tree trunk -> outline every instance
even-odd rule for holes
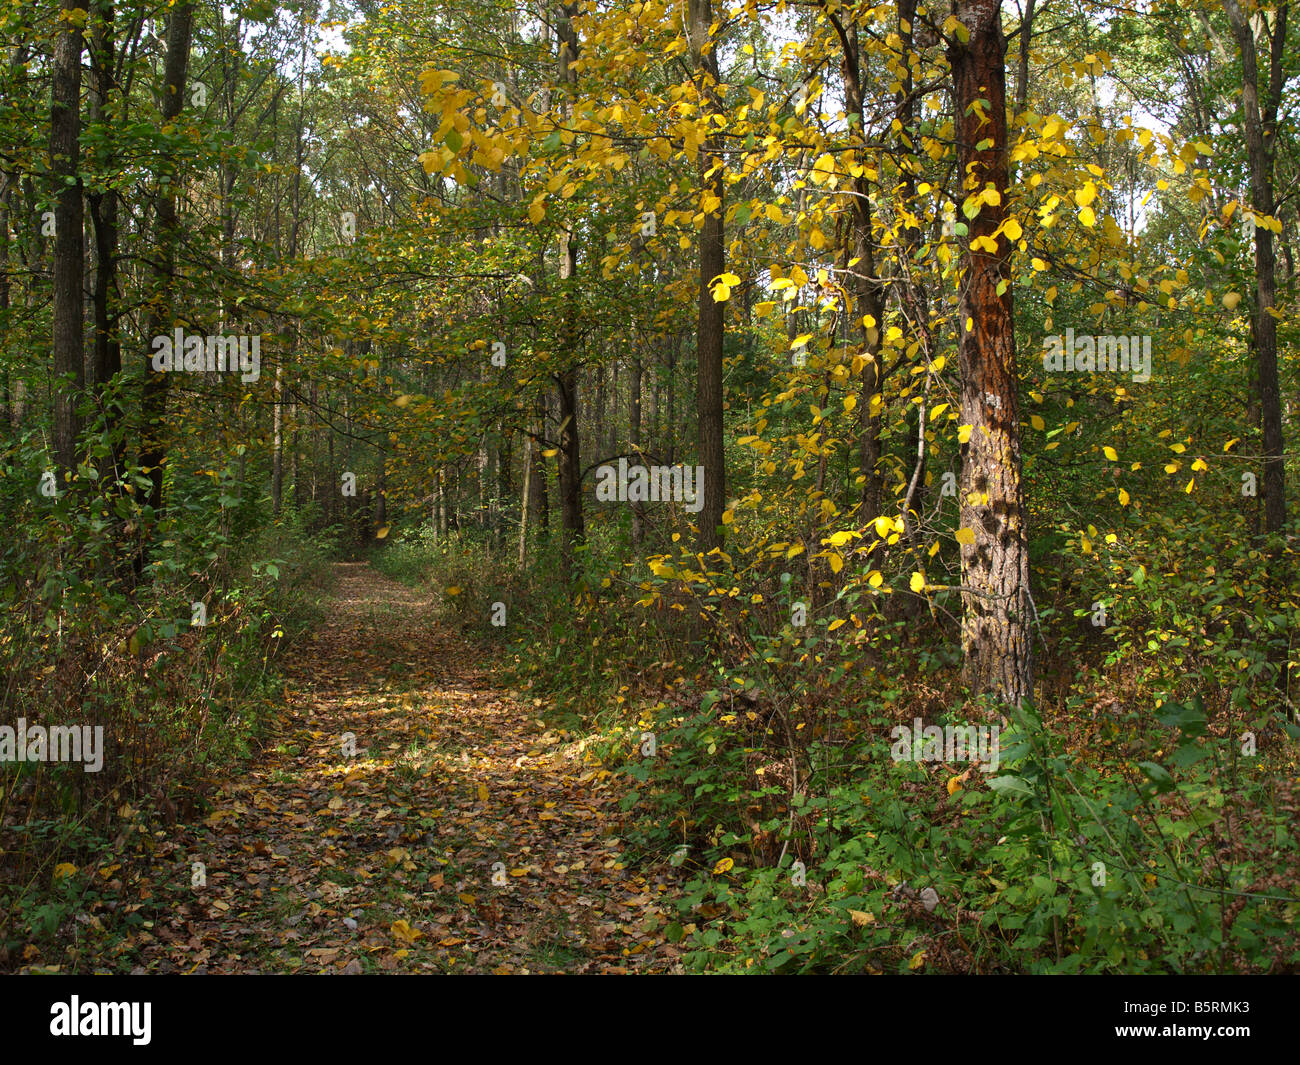
[[[531,499],[532,465],[532,456],[533,446],[531,436],[525,433],[524,438],[523,471],[522,486],[520,498],[520,523],[518,545],[518,563],[521,568],[526,564],[526,549]]]
[[[560,257],[559,274],[565,305],[560,326],[560,352],[574,361],[555,377],[558,392],[560,417],[558,469],[562,527],[561,557],[565,581],[572,580],[573,550],[585,537],[580,481],[581,467],[577,397],[578,377],[578,329],[575,280],[577,265],[577,250],[573,232],[565,228],[560,235]],[[560,81],[569,93],[573,93],[578,74],[572,65],[578,57],[578,40],[572,22],[577,10],[577,3],[560,5],[556,29]]]
[[[722,518],[725,496],[723,365],[725,302],[714,301],[710,284],[725,271],[725,204],[726,192],[721,139],[715,135],[706,139],[700,162],[701,195],[716,201],[706,213],[700,236],[698,291],[697,377],[698,454],[704,473],[703,507],[699,513],[699,549],[706,553],[722,546]],[[689,0],[687,30],[695,69],[700,79],[699,93],[702,111],[710,115],[723,111],[715,93],[720,80],[715,43],[708,39],[713,19],[711,0]]]
[[[629,433],[630,449],[637,463],[641,463],[642,382],[643,372],[641,359],[637,357],[631,361],[631,376],[629,398]],[[631,505],[632,513],[632,537],[634,545],[640,545],[644,537],[644,519],[643,506],[640,501],[633,501]]]
[[[848,286],[853,295],[850,315],[860,330],[864,362],[859,400],[859,464],[863,480],[858,525],[865,527],[881,514],[884,494],[883,477],[880,467],[883,406],[880,342],[883,313],[883,296],[877,276],[872,229],[871,187],[865,172],[866,154],[859,154],[857,161],[863,172],[852,180],[853,195],[850,199],[850,229],[848,261],[857,260],[850,269]],[[864,98],[860,74],[860,56],[857,24],[852,22],[844,34],[848,44],[842,60],[842,73],[846,103],[846,113],[855,119],[859,153],[866,152]]]
[[[998,0],[965,0],[957,5],[957,17],[970,33],[966,45],[953,38],[949,46],[958,124],[958,173],[966,175],[965,195],[992,188],[1000,202],[983,204],[970,222],[965,251],[965,283],[961,294],[958,324],[962,388],[962,423],[972,427],[963,452],[960,510],[962,528],[973,531],[973,541],[962,545],[964,680],[976,694],[987,692],[1015,706],[1032,696],[1032,607],[1026,525],[1022,493],[1016,365],[1009,264],[1010,240],[999,236],[997,253],[972,249],[971,243],[981,237],[991,237],[1007,216],[1007,136],[1004,38]]]
[[[93,388],[99,395],[121,370],[121,349],[117,331],[117,308],[113,305],[116,298],[119,235],[117,193],[107,190],[88,196],[96,250],[93,308],[94,319]],[[114,7],[111,0],[102,0],[98,8],[98,24],[92,45],[90,119],[95,125],[110,121],[109,108],[110,96],[114,89]],[[111,431],[121,414],[117,407],[112,411],[105,410],[105,429]],[[122,451],[116,448],[116,456],[120,460]]]
[[[544,539],[549,538],[549,502],[544,465],[540,452],[546,423],[547,407],[545,395],[539,392],[536,404],[536,421],[537,445],[533,448],[531,457],[532,471],[532,500],[537,516],[537,532]]]
[[[55,232],[53,267],[53,352],[55,383],[53,401],[54,421],[53,450],[56,463],[69,474],[76,465],[76,442],[80,427],[76,409],[85,385],[83,324],[84,234],[83,182],[80,173],[80,99],[83,40],[81,28],[70,16],[57,33],[53,52],[50,152],[50,167],[56,186],[54,218]],[[80,9],[76,0],[64,0],[62,10],[69,16]]]
[[[1252,208],[1258,218],[1275,214],[1274,168],[1276,153],[1276,123],[1284,77],[1282,58],[1288,11],[1286,0],[1278,5],[1271,34],[1263,11],[1248,20],[1235,0],[1225,0],[1224,6],[1239,47],[1242,64],[1242,103]],[[1252,340],[1254,345],[1264,458],[1262,482],[1266,533],[1282,533],[1286,520],[1284,449],[1277,350],[1277,324],[1272,312],[1276,302],[1276,263],[1273,232],[1260,222],[1255,229],[1255,296],[1252,309]],[[1252,22],[1258,23],[1260,35],[1269,46],[1269,73],[1261,95],[1256,32]]]
[[[174,293],[176,246],[180,235],[175,191],[179,178],[175,159],[161,159],[155,179],[159,183],[154,204],[157,245],[152,306],[147,319],[146,336],[149,340],[171,326]],[[142,429],[140,464],[147,469],[151,484],[148,499],[155,522],[162,516],[164,465],[166,458],[166,406],[171,374],[149,371],[146,376],[142,399]],[[183,107],[193,16],[193,3],[181,2],[172,9],[168,23],[161,122],[164,127],[175,122]],[[142,548],[137,560],[137,573],[143,568],[147,547],[143,537]]]

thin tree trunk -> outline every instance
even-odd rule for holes
[[[636,458],[637,463],[641,463],[642,384],[643,371],[641,359],[637,356],[631,361],[631,376],[629,396],[629,433],[630,449]],[[633,501],[631,505],[632,513],[632,536],[634,545],[640,545],[644,537],[644,519],[643,506],[640,501]]]
[[[866,526],[882,513],[884,493],[880,437],[883,417],[882,370],[880,359],[880,342],[884,306],[882,288],[877,278],[872,229],[871,187],[865,171],[866,158],[860,154],[857,161],[863,173],[851,180],[854,194],[850,199],[850,232],[848,261],[853,261],[849,283],[853,295],[851,316],[860,330],[864,362],[859,400],[859,464],[863,478],[859,526]],[[854,116],[860,153],[867,151],[863,131],[865,127],[864,96],[861,80],[858,27],[852,22],[844,33],[848,44],[842,62],[842,73],[846,102],[846,114]],[[908,0],[904,0],[899,10],[901,19]],[[910,32],[903,38],[910,47]]]
[[[725,497],[724,413],[723,376],[725,302],[714,301],[710,284],[726,270],[725,227],[725,204],[726,192],[721,139],[715,135],[706,140],[700,163],[701,195],[715,201],[706,212],[700,235],[698,291],[697,378],[698,453],[704,472],[703,506],[698,516],[700,551],[707,553],[722,546],[722,519]],[[695,68],[700,80],[701,107],[710,114],[722,111],[715,89],[720,80],[715,44],[708,39],[713,19],[711,0],[688,0],[688,35]]]
[[[1242,105],[1252,208],[1257,216],[1272,216],[1276,209],[1274,182],[1277,116],[1284,78],[1282,58],[1288,12],[1286,0],[1277,6],[1271,34],[1263,11],[1249,20],[1235,0],[1225,0],[1224,6],[1238,44],[1242,63]],[[1277,325],[1273,313],[1276,302],[1276,262],[1273,232],[1262,223],[1255,228],[1255,296],[1252,309],[1252,340],[1254,345],[1264,460],[1262,482],[1266,533],[1281,533],[1286,523],[1285,472],[1277,346]],[[1259,34],[1269,45],[1269,73],[1261,96],[1256,30],[1251,22],[1259,23]]]
[[[83,281],[85,273],[83,184],[80,172],[80,110],[82,30],[73,16],[80,9],[76,0],[64,0],[62,10],[67,17],[55,38],[52,68],[50,166],[56,185],[54,218],[55,234],[53,269],[53,351],[55,383],[53,400],[54,422],[53,449],[56,463],[69,474],[76,465],[76,443],[80,428],[76,407],[85,386]]]
[[[520,501],[520,524],[518,544],[518,563],[521,568],[526,564],[526,549],[531,499],[532,467],[532,453],[533,449],[531,436],[525,433],[525,445],[523,457],[523,477]]]
[[[560,351],[575,361],[556,376],[560,418],[558,468],[562,526],[561,558],[565,581],[572,580],[573,550],[585,537],[581,492],[581,460],[577,397],[578,380],[576,291],[574,281],[577,269],[577,250],[573,231],[566,229],[560,233],[560,261],[559,274],[565,306],[560,327]],[[560,4],[556,28],[560,80],[566,91],[572,94],[577,81],[577,73],[573,66],[578,57],[578,39],[572,23],[577,11],[577,3]]]
[[[159,188],[154,198],[156,249],[153,303],[147,319],[146,337],[152,338],[171,325],[176,253],[180,232],[176,203],[176,187],[179,177],[176,160],[164,157],[155,176]],[[142,398],[142,430],[140,464],[147,469],[150,480],[149,502],[155,522],[162,516],[164,465],[167,456],[165,416],[171,373],[151,372],[146,376]],[[168,23],[161,121],[163,126],[174,123],[183,108],[194,9],[192,2],[180,2],[172,9]],[[147,555],[147,539],[142,537],[140,553],[137,558],[137,574],[142,569]]]
[[[1030,55],[1032,36],[1032,27],[1035,14],[1036,0],[1026,0],[1019,28],[1019,44],[1017,77],[1016,114],[1023,114],[1027,108]]]

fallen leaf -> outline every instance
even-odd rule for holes
[[[412,945],[425,934],[421,931],[412,928],[408,921],[401,919],[390,924],[390,931],[398,941]]]

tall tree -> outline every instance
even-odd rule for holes
[[[559,334],[560,357],[569,360],[554,376],[558,395],[559,439],[558,472],[562,527],[561,552],[567,579],[571,574],[573,547],[585,537],[581,490],[581,456],[578,414],[578,327],[575,277],[578,264],[576,235],[571,224],[561,228],[559,275],[563,308]],[[567,109],[571,112],[577,81],[576,62],[579,56],[578,38],[573,23],[578,4],[560,4],[556,29],[559,76],[562,91],[568,95]]]
[[[835,11],[828,8],[826,14],[842,44],[841,68],[846,110],[855,148],[862,152],[852,182],[852,195],[849,199],[850,222],[845,264],[850,278],[852,316],[860,333],[864,362],[859,407],[859,464],[863,479],[859,524],[865,526],[881,514],[884,488],[881,461],[882,400],[881,329],[884,299],[876,265],[871,186],[864,160],[867,149],[865,99],[862,75],[862,58],[857,20],[842,25]],[[910,49],[910,25],[903,39],[905,49]],[[909,0],[900,3],[900,21],[905,18],[903,11]]]
[[[696,73],[701,107],[710,130],[701,152],[699,165],[704,217],[699,239],[698,313],[697,336],[697,401],[699,461],[704,470],[704,500],[699,516],[699,545],[704,553],[720,546],[726,485],[725,480],[723,370],[725,301],[714,301],[711,284],[726,270],[725,227],[726,189],[722,139],[712,117],[726,113],[717,92],[720,81],[716,50],[717,42],[710,39],[713,18],[711,0],[688,0],[687,32]]]
[[[77,405],[85,385],[83,284],[84,276],[84,220],[83,187],[80,164],[80,102],[83,35],[86,13],[75,0],[64,0],[53,54],[50,153],[50,168],[56,184],[54,217],[55,237],[53,264],[53,356],[56,381],[53,403],[54,417],[54,455],[59,465],[68,472],[75,466],[78,426]]]
[[[157,186],[154,196],[154,228],[157,246],[153,269],[154,291],[145,334],[150,338],[171,327],[177,248],[181,234],[177,208],[178,165],[170,152],[160,160],[155,178]],[[162,511],[164,471],[167,443],[165,416],[170,374],[150,372],[145,378],[142,400],[142,428],[140,461],[150,480],[149,502],[156,522]],[[166,41],[161,119],[164,128],[174,123],[182,111],[190,52],[194,8],[192,3],[180,2],[173,8],[169,17]],[[143,567],[147,547],[143,547],[137,561],[137,572]]]
[[[1262,220],[1271,219],[1277,208],[1274,184],[1278,112],[1285,80],[1283,58],[1289,3],[1281,0],[1271,14],[1262,3],[1248,16],[1236,0],[1224,0],[1224,7],[1239,50],[1242,73],[1242,121],[1247,155],[1251,208],[1259,223],[1254,228],[1255,297],[1252,308],[1252,342],[1254,347],[1264,460],[1262,483],[1266,532],[1281,533],[1286,520],[1284,448],[1278,367],[1276,304],[1276,261],[1273,230]],[[1260,70],[1260,51],[1268,62],[1266,71]]]
[[[965,32],[951,37],[948,49],[954,92],[958,160],[968,217],[974,209],[966,239],[965,269],[958,314],[962,422],[970,427],[962,461],[960,525],[970,532],[962,546],[964,680],[977,693],[988,692],[1016,706],[1032,695],[1032,665],[1030,571],[1022,484],[1010,252],[1013,243],[1002,231],[1008,215],[1008,136],[1005,64],[1006,49],[999,0],[961,0],[955,13]]]

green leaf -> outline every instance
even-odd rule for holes
[[[1139,765],[1157,793],[1166,793],[1175,789],[1175,783],[1171,775],[1161,766],[1152,762],[1143,762]]]
[[[990,789],[1001,795],[1007,796],[1024,795],[1032,795],[1032,789],[1023,779],[1015,775],[1005,774],[997,777],[990,778],[988,782]]]
[[[1203,707],[1194,706],[1184,707],[1177,704],[1170,703],[1157,710],[1155,716],[1165,726],[1178,728],[1189,737],[1203,734],[1206,724],[1206,718]]]

